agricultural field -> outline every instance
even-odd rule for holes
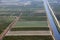
[[[15,18],[16,17],[6,16],[0,16],[0,35],[8,26]]]
[[[30,5],[17,6],[15,5],[15,6],[12,6],[10,5],[10,6],[5,6],[5,7],[3,7],[2,8],[0,7],[1,10],[0,10],[1,13],[0,13],[0,17],[1,15],[3,16],[6,15],[6,16],[16,16],[19,17],[19,20],[16,22],[16,24],[11,28],[11,30],[10,29],[8,33],[6,33],[6,36],[3,38],[3,40],[53,40],[50,33],[50,30],[48,24],[47,16],[45,11],[45,9],[42,1],[41,2],[40,1],[33,1],[31,0],[31,2],[32,4]],[[26,34],[27,33],[27,35],[29,35],[29,33],[31,33],[31,36],[24,36],[24,34]],[[38,36],[33,36],[32,34],[34,33],[36,33],[36,35],[38,35]],[[23,36],[20,35],[22,32]],[[41,34],[44,34],[41,36]],[[20,15],[21,12],[21,15]],[[24,32],[21,31],[24,31]],[[31,32],[28,32],[31,31]],[[15,9],[15,8],[17,8]],[[38,33],[37,32],[38,31]],[[19,32],[21,32],[19,33]],[[38,34],[39,33],[39,35]],[[6,11],[5,11],[6,10]],[[33,31],[33,32],[32,32]],[[24,33],[25,32],[25,33]],[[42,32],[42,33],[41,32]],[[24,34],[23,34],[24,33]],[[11,35],[10,34],[11,34]],[[15,35],[14,35],[15,34]],[[10,36],[9,35],[10,35]]]
[[[15,26],[15,27],[12,28],[11,31],[26,31],[31,30],[29,31],[36,30],[34,31],[39,30],[49,30],[48,25],[46,21],[18,21]]]
[[[18,6],[18,5],[2,5],[2,6],[0,6],[0,16],[19,16],[20,12],[23,11],[25,13],[27,11],[28,12],[31,11],[32,14],[32,11],[34,11],[34,10],[41,10],[41,9],[44,9],[43,7],[45,6],[42,4],[43,2],[42,1],[37,2],[33,1],[31,2],[32,4],[31,5],[27,5],[25,6],[23,5],[23,6]],[[25,12],[24,11],[25,11]]]
[[[43,16],[23,16],[18,20],[23,21],[47,21],[47,17],[45,16],[41,17]]]
[[[7,36],[2,40],[52,40],[54,39],[50,36]]]
[[[22,14],[19,19],[15,26],[10,30],[13,31],[18,31],[31,30],[31,31],[34,30],[49,30],[47,19],[46,13],[39,13],[41,12],[37,13],[39,12],[34,13],[36,11],[31,12],[33,13],[27,11],[28,12],[22,13]],[[44,11],[43,10],[43,12],[44,12]],[[37,15],[36,16],[36,14],[37,14]],[[38,16],[38,14],[39,14],[39,15]],[[42,26],[42,24],[43,24],[43,25]]]
[[[18,11],[0,11],[0,16],[19,16],[20,12]]]

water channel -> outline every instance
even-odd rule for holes
[[[58,40],[60,40],[60,33],[59,33],[55,24],[52,16],[47,4],[47,0],[42,0],[44,1],[44,5],[48,16],[48,18],[50,22],[51,27],[53,31],[55,39]]]

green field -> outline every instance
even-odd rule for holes
[[[45,8],[44,7],[43,1],[37,1],[37,0],[35,0],[33,1],[33,0],[31,0],[31,5],[25,5],[26,3],[25,1],[24,3],[23,2],[20,2],[23,3],[20,7],[20,4],[18,3],[19,5],[2,5],[2,6],[0,6],[0,16],[7,16],[4,18],[3,19],[0,19],[0,27],[2,27],[0,28],[0,33],[2,33],[15,18],[13,17],[12,16],[19,17],[20,16],[19,20],[17,22],[16,25],[13,26],[12,29],[8,31],[13,31],[14,32],[14,31],[51,31],[49,30],[48,23],[47,23],[47,16],[46,16]],[[52,38],[50,35],[47,36],[47,35],[44,36],[44,35],[43,36],[39,35],[39,36],[34,36],[32,35],[32,36],[15,36],[15,35],[13,36],[13,35],[12,36],[9,36],[7,35],[2,40],[54,40]],[[27,3],[30,4],[30,1],[28,0]],[[22,13],[22,15],[19,14]],[[11,16],[11,17],[8,17],[8,16]],[[14,4],[14,3],[13,3]],[[7,17],[8,17],[8,18]]]
[[[46,13],[44,11],[39,13],[40,12],[35,12],[38,10],[32,11],[28,11],[30,10],[26,11],[0,11],[0,16],[20,16],[18,15],[22,12],[23,13],[22,16],[46,16]]]
[[[46,13],[34,13],[31,15],[36,16],[46,16]]]
[[[24,21],[47,21],[47,17],[45,16],[23,16],[20,18],[20,22],[21,20]]]
[[[10,30],[14,31],[18,31],[27,30],[49,30],[48,26],[47,21],[18,21],[15,26]]]
[[[54,39],[50,36],[6,36],[6,37],[2,39],[4,40],[52,40]]]
[[[47,27],[28,27],[22,28],[16,27],[18,28],[12,28],[11,31],[49,31],[49,28]]]
[[[47,22],[45,21],[18,21],[15,26],[27,27],[30,27],[28,26],[33,27],[40,27],[38,26],[44,27],[48,26]]]
[[[0,11],[0,16],[19,16],[20,12],[18,11]]]
[[[35,11],[24,11],[26,12],[21,12],[23,13],[22,16],[46,16],[46,13],[44,12],[40,12],[42,13],[36,12],[35,14]]]
[[[3,16],[5,17],[1,16],[0,17],[0,28],[1,26],[0,31],[0,35],[8,26],[15,18],[15,17]]]

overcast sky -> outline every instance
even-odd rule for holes
[[[21,2],[19,1],[21,0],[1,0],[0,6],[1,5],[30,5],[31,3],[31,1]]]
[[[2,0],[2,2],[19,2],[19,0]]]
[[[32,0],[1,0],[0,5],[31,5],[31,2]],[[38,0],[33,0],[35,1],[40,1]]]

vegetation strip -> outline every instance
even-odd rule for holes
[[[2,39],[4,40],[52,40],[54,39],[50,36],[6,36],[6,37]]]

